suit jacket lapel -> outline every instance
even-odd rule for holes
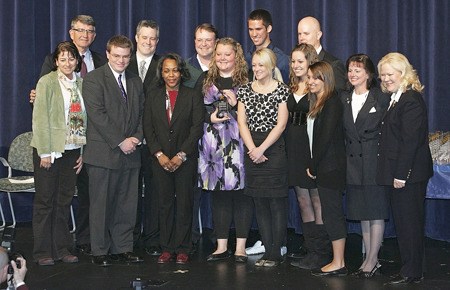
[[[366,101],[360,111],[358,115],[356,120],[355,125],[358,131],[359,131],[364,128],[364,125],[370,113],[369,113],[376,103],[374,98],[373,96],[373,92],[369,91]]]
[[[351,104],[352,100],[352,95],[349,91],[345,93],[344,112],[344,124],[346,124],[347,131],[349,135],[353,136],[353,138],[359,139],[355,124],[353,120],[353,113]]]
[[[181,113],[183,109],[185,98],[183,98],[184,92],[184,88],[180,84],[178,94],[176,100],[175,106],[172,114],[171,123],[171,127],[173,125],[177,118]]]

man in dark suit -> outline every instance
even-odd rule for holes
[[[196,54],[192,56],[186,60],[187,67],[191,76],[189,80],[185,81],[183,84],[188,87],[194,88],[200,76],[203,72],[208,71],[212,56],[215,46],[216,41],[218,38],[218,31],[212,24],[208,23],[204,23],[197,26],[195,32],[194,42],[195,46]]]
[[[307,16],[300,20],[298,24],[298,43],[306,43],[314,46],[317,52],[320,61],[324,61],[328,63],[332,66],[335,78],[335,86],[338,91],[345,89],[346,81],[346,73],[344,65],[341,60],[340,60],[325,50],[323,48],[320,41],[322,36],[322,33],[319,21],[315,17]]]
[[[142,81],[137,75],[125,71],[129,64],[133,47],[131,40],[124,36],[119,35],[111,38],[107,44],[107,64],[87,74],[83,82],[83,96],[88,117],[87,140],[83,155],[90,178],[89,186],[90,192],[90,223],[91,247],[93,256],[92,263],[101,266],[107,266],[111,264],[111,260],[121,262],[139,262],[143,260],[133,253],[133,229],[135,224],[137,205],[137,190],[139,170],[141,164],[140,145],[143,138],[142,119],[144,96]]]
[[[141,240],[146,251],[149,255],[160,256],[159,235],[158,208],[158,200],[157,196],[152,190],[152,185],[151,181],[152,175],[150,156],[147,146],[142,146],[141,151],[141,167],[138,182],[138,207],[135,227],[134,230],[134,244],[136,245]],[[127,70],[140,76],[143,82],[145,95],[155,83],[156,77],[157,67],[160,56],[155,53],[159,39],[159,25],[153,20],[141,20],[137,25],[135,38],[136,42],[136,51],[132,56]],[[141,197],[144,188],[144,198]]]
[[[76,73],[83,77],[87,73],[105,64],[106,60],[104,56],[97,52],[90,50],[90,46],[95,39],[96,33],[95,22],[91,15],[76,15],[71,21],[71,28],[68,33],[83,59],[84,64],[86,71]],[[79,252],[90,255],[89,215],[89,179],[86,169],[83,167],[80,173],[77,177],[77,186],[78,206],[76,214],[76,248]],[[45,59],[41,69],[39,78],[51,72],[54,66],[52,54],[48,54]],[[30,103],[33,103],[36,95],[34,88],[30,93]]]
[[[197,26],[195,30],[195,36],[194,41],[196,54],[186,60],[186,65],[191,78],[183,83],[185,86],[202,90],[204,77],[207,75],[203,73],[208,71],[218,36],[218,31],[211,23],[204,23]],[[192,232],[192,247],[191,252],[197,251],[201,236],[199,219],[200,217],[200,208],[203,197],[206,196],[208,201],[209,192],[204,192],[195,182],[194,189],[193,211]],[[213,236],[211,240],[215,243],[215,237]]]

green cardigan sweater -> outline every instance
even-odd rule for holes
[[[32,125],[33,136],[31,142],[31,146],[37,149],[38,154],[49,154],[52,152],[58,152],[63,153],[65,150],[65,145],[67,126],[65,118],[64,101],[60,85],[58,79],[58,75],[56,71],[53,71],[39,79],[36,89],[36,97],[33,110]],[[77,76],[76,82],[80,91],[82,90],[82,79]],[[84,111],[83,116],[85,124],[87,120],[86,114]]]

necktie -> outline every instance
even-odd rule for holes
[[[80,74],[80,77],[83,78],[84,78],[84,77],[87,73],[87,67],[85,62],[84,61],[85,55],[81,55],[82,59]]]
[[[388,109],[388,110],[392,109],[396,104],[397,102],[394,98],[394,101],[393,99]]]
[[[140,62],[139,75],[143,82],[144,81],[146,73],[146,66],[145,68],[146,63],[145,60],[143,60]]]
[[[121,79],[122,75],[121,73],[118,78],[118,81],[119,85],[122,95],[123,98],[126,103],[127,101],[127,95]]]

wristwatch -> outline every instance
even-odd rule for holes
[[[186,153],[182,151],[178,152],[176,155],[183,161],[181,162],[185,162],[187,159]]]
[[[155,152],[155,156],[158,160],[160,156],[161,157],[163,154],[164,153],[160,151],[156,153]]]

